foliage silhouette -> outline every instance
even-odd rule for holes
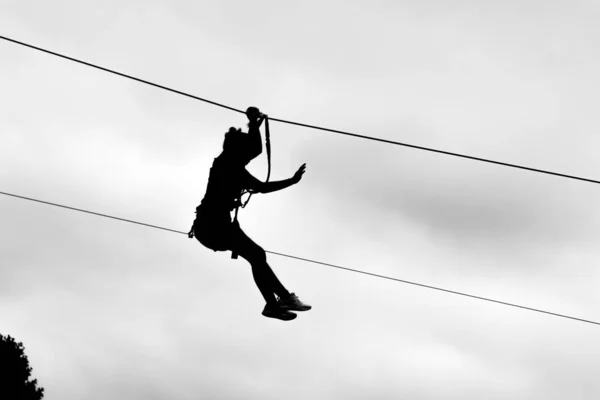
[[[30,380],[32,369],[27,358],[23,344],[14,340],[10,335],[6,336],[0,334],[0,399],[13,400],[42,400],[44,393],[44,389],[38,386],[37,379]]]

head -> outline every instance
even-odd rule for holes
[[[223,152],[231,156],[238,158],[242,155],[242,151],[244,148],[244,141],[246,134],[241,131],[241,129],[233,127],[230,127],[228,132],[225,135],[223,146]]]
[[[252,121],[258,120],[260,118],[261,114],[258,108],[253,106],[249,107],[248,107],[246,111],[246,115],[249,120]]]

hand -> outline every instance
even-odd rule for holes
[[[306,168],[306,164],[303,164],[297,171],[292,178],[295,183],[297,183],[301,180],[302,176],[304,173]]]
[[[259,128],[267,117],[267,115],[262,113],[259,113],[258,121],[257,122],[259,126]]]

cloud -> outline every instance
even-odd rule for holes
[[[0,312],[6,331],[25,342],[40,380],[56,398],[279,398],[281,392],[290,398],[557,398],[594,396],[594,332],[578,324],[420,288],[268,255],[281,279],[315,307],[290,325],[261,317],[262,300],[244,260],[230,261],[228,253],[214,253],[179,235],[7,198],[1,200]],[[13,36],[240,108],[255,102],[270,115],[452,151],[588,176],[597,168],[593,87],[598,56],[595,52],[593,9],[531,3],[478,6],[471,5],[375,3],[366,8],[357,2],[323,5],[150,3],[86,5],[65,1],[49,6],[14,2],[0,18]],[[244,228],[266,248],[481,295],[583,316],[594,316],[598,189],[587,184],[274,123],[274,178],[286,178],[304,161],[309,169],[300,186],[269,196],[257,196],[243,217]],[[205,186],[208,170],[228,126],[244,126],[243,116],[6,44],[2,46],[2,102],[0,172],[3,189],[186,231]],[[265,176],[263,159],[251,167],[257,176]]]

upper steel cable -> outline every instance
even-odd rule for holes
[[[391,140],[374,137],[312,125],[270,117],[270,120],[284,123],[349,136],[395,145],[462,158],[483,162],[535,172],[555,176],[587,182],[591,183],[600,184],[600,181],[592,179],[571,175],[565,174],[508,163],[477,157],[409,144]],[[0,35],[0,39],[43,52],[97,69],[152,86],[178,94],[201,101],[240,113],[245,113],[242,110],[209,100],[161,85],[90,63],[35,46]]]

